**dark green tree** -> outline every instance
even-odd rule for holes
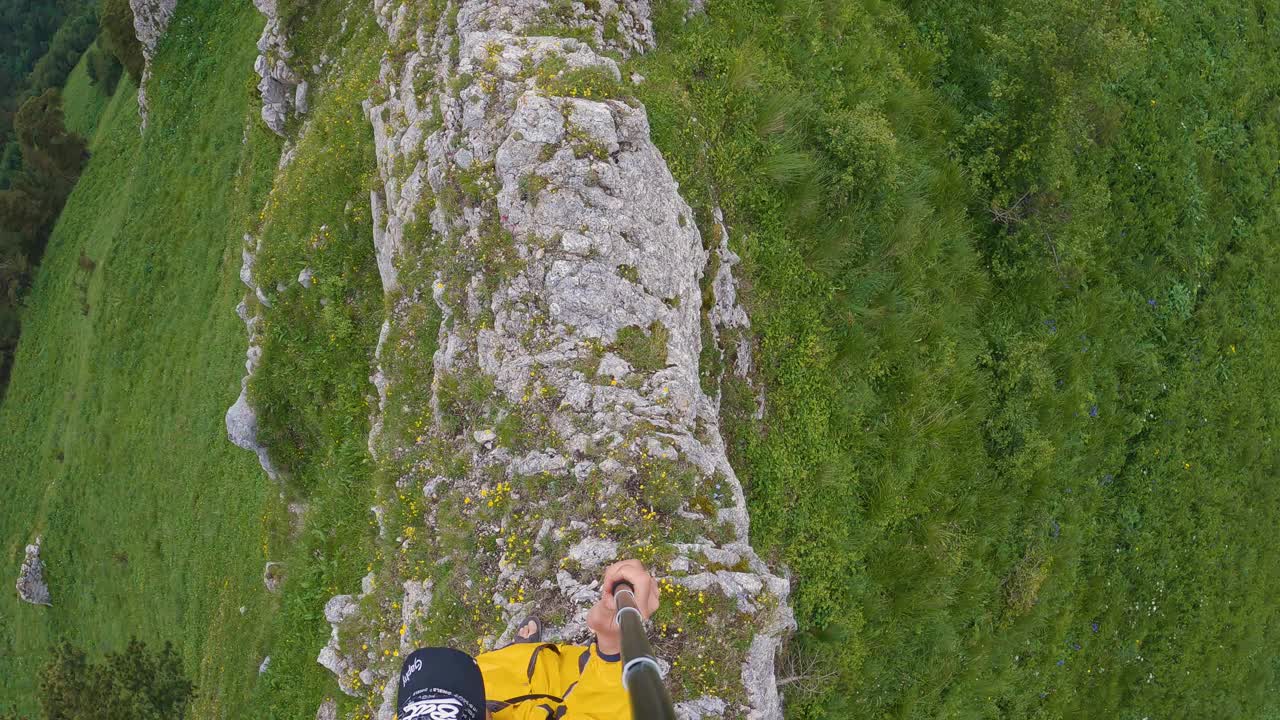
[[[160,650],[151,650],[141,641],[133,638],[123,652],[107,654],[100,662],[91,663],[83,650],[66,641],[55,647],[51,659],[40,675],[40,700],[43,717],[48,720],[179,720],[184,717],[195,694],[195,687],[186,676],[181,658],[170,642]]]
[[[39,197],[31,194],[27,187],[18,187],[0,192],[0,228],[6,237],[6,244],[11,242],[16,246],[29,244],[27,239],[36,236],[47,222],[45,208]]]
[[[87,144],[83,137],[67,129],[65,125],[60,90],[50,88],[38,96],[27,101],[15,117],[15,133],[22,150],[24,164],[27,169],[56,176],[59,180],[68,180],[72,185],[88,159]]]
[[[48,50],[36,63],[28,77],[27,92],[32,94],[40,92],[47,88],[62,86],[84,52],[92,43],[98,32],[98,20],[95,8],[90,6],[77,15],[68,18],[58,30],[50,41]]]
[[[101,29],[99,43],[103,49],[112,54],[120,63],[133,79],[135,83],[141,78],[144,61],[142,50],[135,33],[133,12],[128,0],[104,0],[99,14]]]

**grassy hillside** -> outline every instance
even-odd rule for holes
[[[139,134],[135,91],[126,82],[101,110],[79,67],[66,87],[68,123],[93,136],[93,158],[61,216],[32,298],[11,392],[0,411],[0,461],[15,471],[0,489],[0,529],[5,557],[16,563],[27,540],[42,532],[55,606],[48,610],[22,605],[9,593],[0,599],[0,707],[34,708],[36,675],[53,641],[64,636],[96,653],[119,649],[130,636],[176,643],[198,687],[195,717],[294,718],[312,714],[333,683],[314,659],[329,630],[319,612],[328,596],[356,586],[370,556],[366,457],[368,366],[382,307],[366,204],[373,170],[372,134],[359,109],[380,53],[372,23],[353,23],[347,35],[324,35],[335,61],[335,86],[312,96],[311,129],[295,149],[289,170],[276,174],[281,142],[261,125],[253,64],[262,21],[251,5],[183,3],[155,60],[149,129]],[[258,274],[270,286],[312,266],[319,289],[306,296],[277,297],[278,315],[264,321],[264,370],[252,389],[290,479],[285,486],[269,483],[252,456],[227,442],[222,415],[236,397],[244,366],[245,330],[233,310],[245,291],[238,278],[244,233],[264,236]],[[261,573],[267,560],[285,562],[290,579],[282,596],[265,592]],[[308,503],[306,530],[299,537],[286,507],[291,500]],[[364,299],[320,310],[321,296],[340,301],[349,293]],[[81,250],[98,264],[90,275],[78,268]],[[268,673],[256,672],[266,654],[273,657]],[[322,233],[328,246],[307,242]]]
[[[635,63],[658,143],[707,228],[713,201],[722,203],[743,259],[769,409],[762,426],[746,421],[754,398],[733,382],[726,388],[735,465],[749,486],[754,539],[794,572],[799,627],[784,673],[793,717],[1266,717],[1275,713],[1280,622],[1270,603],[1280,589],[1280,558],[1269,549],[1280,501],[1276,484],[1278,398],[1269,381],[1280,365],[1278,213],[1280,24],[1274,4],[999,2],[968,10],[956,3],[710,2],[708,15],[684,24],[676,6],[662,12],[658,52]]]
[[[151,641],[175,640],[202,687],[202,707],[243,703],[261,647],[263,514],[277,501],[250,456],[228,445],[221,416],[237,393],[243,355],[243,327],[232,311],[239,293],[237,243],[253,202],[261,199],[277,153],[275,143],[251,132],[252,142],[242,144],[252,99],[251,67],[258,24],[251,8],[203,10],[173,43],[189,45],[187,58],[173,47],[157,72],[150,132],[141,140],[134,91],[125,81],[104,111],[92,158],[61,218],[34,289],[9,395],[0,411],[0,461],[10,477],[0,488],[0,534],[7,563],[20,556],[23,543],[43,532],[55,608],[47,611],[20,604],[11,592],[0,594],[0,699],[31,708],[35,675],[50,643],[62,636],[97,650],[118,649],[133,634]],[[74,121],[89,129],[92,112],[73,76],[68,95]],[[77,259],[82,250],[97,263],[82,297]],[[226,56],[191,52],[209,42],[224,50]]]
[[[100,91],[99,87],[91,83],[87,70],[87,59],[92,47],[80,59],[68,77],[62,92],[64,116],[67,128],[91,140],[97,127],[98,121],[111,98]]]

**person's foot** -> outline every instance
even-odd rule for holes
[[[541,626],[540,622],[537,618],[531,617],[516,631],[517,638],[516,642],[532,643],[541,641]]]

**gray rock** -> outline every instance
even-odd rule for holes
[[[249,378],[256,370],[261,354],[257,336],[258,315],[251,310],[247,297],[237,305],[237,313],[245,325],[249,340],[245,364],[246,374],[241,383],[241,392],[236,401],[228,410],[225,416],[225,423],[229,439],[237,446],[255,453],[261,466],[270,479],[275,480],[281,475],[272,461],[267,449],[258,442],[257,433],[258,422],[257,414],[250,401],[248,391]],[[239,275],[240,280],[257,299],[262,308],[270,308],[271,304],[262,289],[256,284],[253,271],[256,251],[261,242],[247,234],[243,236],[242,265]]]
[[[16,584],[17,593],[20,599],[25,602],[42,606],[51,606],[51,596],[44,575],[45,567],[40,555],[42,537],[37,537],[33,544],[25,546],[25,555]]]
[[[257,442],[257,413],[249,402],[247,389],[243,389],[237,400],[228,410],[225,416],[225,423],[229,439],[237,446],[255,453],[258,457],[260,465],[270,479],[275,480],[279,478],[279,472],[271,459],[267,449]]]
[[[607,377],[617,380],[623,379],[632,372],[631,366],[624,360],[618,356],[611,353],[606,353],[601,359],[599,366],[596,373],[598,377]]]
[[[290,517],[290,534],[291,538],[296,539],[300,536],[302,531],[305,527],[305,522],[306,516],[309,506],[306,502],[296,501],[298,502],[290,502],[287,506],[287,511]]]
[[[512,464],[512,471],[519,475],[534,475],[542,473],[549,473],[561,471],[568,465],[565,457],[556,453],[534,451]]]
[[[235,403],[228,409],[225,419],[228,436],[232,443],[244,449],[253,451],[257,449],[256,439],[257,431],[257,417],[256,412],[249,403],[247,397],[247,391],[243,391]]]
[[[306,113],[309,107],[308,91],[310,87],[288,63],[292,56],[274,0],[263,0],[254,4],[267,20],[257,46],[260,53],[255,62],[254,69],[260,78],[258,89],[263,103],[261,116],[265,124],[278,135],[284,136],[288,119],[295,113]]]
[[[285,569],[283,564],[278,562],[267,562],[264,568],[263,577],[264,585],[269,592],[279,592],[284,582],[285,576]]]
[[[315,720],[337,720],[337,705],[334,699],[330,698],[326,698],[318,708],[315,718]]]
[[[495,440],[497,436],[495,431],[491,429],[485,429],[481,430],[478,430],[473,433],[473,438],[477,444],[487,444]]]
[[[309,268],[304,268],[300,273],[297,279],[299,284],[304,288],[309,289],[312,285],[313,271]]]
[[[752,364],[754,352],[750,338],[750,319],[738,300],[734,269],[740,262],[740,258],[729,248],[729,232],[725,223],[722,209],[718,205],[714,211],[715,226],[719,232],[719,245],[714,250],[720,261],[716,275],[712,283],[713,306],[708,310],[708,319],[716,352],[723,360],[728,343],[735,346],[736,358],[732,371],[735,376],[745,381],[755,394],[757,401],[753,417],[758,420],[763,418],[765,405],[764,388],[757,386],[752,375]],[[716,405],[720,404],[720,378],[717,378]]]
[[[331,624],[339,624],[359,610],[358,605],[351,595],[340,595],[332,598],[326,603],[323,613],[327,621]]]
[[[261,675],[267,672],[270,666],[271,662],[271,658],[268,654],[262,661],[258,669],[258,674]]]
[[[174,12],[176,0],[129,0],[134,17],[135,34],[140,44],[144,58],[144,65],[142,77],[139,82],[138,99],[141,128],[146,130],[148,119],[147,88],[151,73],[151,64],[159,41],[165,32]]]
[[[309,83],[304,80],[298,84],[295,93],[294,104],[298,114],[306,114],[309,110]]]
[[[703,696],[691,701],[677,703],[675,707],[676,717],[680,720],[693,720],[710,717],[723,717],[728,706],[723,699],[711,696]]]
[[[571,546],[567,554],[569,558],[581,564],[584,570],[595,570],[618,559],[618,545],[615,541],[593,537],[588,537]]]

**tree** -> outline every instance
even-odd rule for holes
[[[0,191],[0,231],[20,239],[22,245],[28,244],[28,239],[39,234],[47,221],[44,205],[38,197],[34,196],[24,187]]]
[[[34,94],[51,87],[61,87],[85,50],[92,43],[98,32],[98,18],[94,8],[88,7],[79,14],[68,18],[59,28],[50,41],[48,50],[35,64],[27,80],[27,92]]]
[[[181,658],[169,642],[159,651],[150,650],[142,641],[132,639],[123,653],[109,653],[98,663],[89,662],[85,652],[65,640],[53,649],[52,656],[40,675],[40,701],[43,717],[47,720],[178,720],[184,717],[195,694],[195,686],[186,678]]]
[[[134,15],[128,0],[103,0],[100,16],[101,33],[99,42],[102,47],[116,58],[133,79],[136,84],[141,78],[144,62],[141,45],[137,39],[134,24]]]
[[[112,54],[95,45],[88,52],[86,63],[86,70],[90,79],[104,94],[109,95],[113,94],[122,73],[123,68]]]
[[[40,95],[29,100],[21,107],[14,119],[15,133],[21,149],[26,170],[44,173],[73,185],[88,158],[87,144],[83,137],[67,129],[65,125],[60,91],[51,87]]]

